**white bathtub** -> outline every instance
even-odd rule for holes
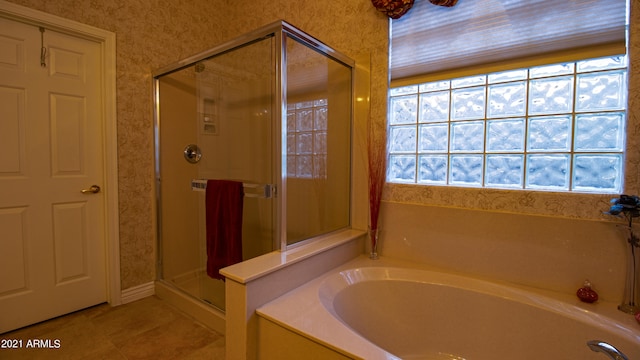
[[[260,316],[315,343],[325,346],[346,357],[368,359],[458,359],[481,360],[512,359],[609,359],[604,354],[591,351],[585,343],[590,340],[603,340],[619,349],[631,359],[640,359],[640,326],[632,316],[619,312],[614,303],[602,302],[591,304],[580,303],[574,296],[536,291],[439,272],[405,267],[409,264],[386,259],[371,261],[363,256],[269,303],[258,310]]]

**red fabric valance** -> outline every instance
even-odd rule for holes
[[[414,0],[372,0],[373,6],[379,11],[383,12],[389,17],[393,19],[397,19],[401,17],[409,11],[414,4]],[[441,6],[450,7],[454,6],[458,0],[429,0],[432,4]]]

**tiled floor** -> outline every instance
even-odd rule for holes
[[[188,360],[205,359],[224,360],[225,340],[223,336],[199,323],[156,297],[149,297],[131,303],[116,307],[104,304],[11,332],[0,335],[1,340],[13,339],[22,340],[22,349],[0,349],[0,359],[106,359],[184,359]],[[49,340],[50,348],[38,349],[26,348],[29,341],[36,340]],[[55,348],[58,342],[60,347]]]

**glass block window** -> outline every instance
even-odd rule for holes
[[[291,103],[287,105],[287,176],[289,177],[314,179],[327,177],[326,169],[327,147],[327,99],[321,99],[319,100]]]
[[[627,75],[627,56],[618,56],[516,70],[395,88],[390,90],[388,123],[389,155],[387,178],[388,182],[475,187],[604,193],[619,193],[622,188],[626,117]]]

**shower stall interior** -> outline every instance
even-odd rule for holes
[[[208,276],[206,271],[207,255],[205,198],[207,180],[212,179],[230,180],[243,183],[244,194],[242,216],[242,260],[303,243],[320,235],[350,227],[351,147],[351,132],[353,105],[353,61],[285,22],[277,22],[204,52],[154,72],[156,166],[158,210],[158,280],[187,295],[225,311],[224,281]]]

